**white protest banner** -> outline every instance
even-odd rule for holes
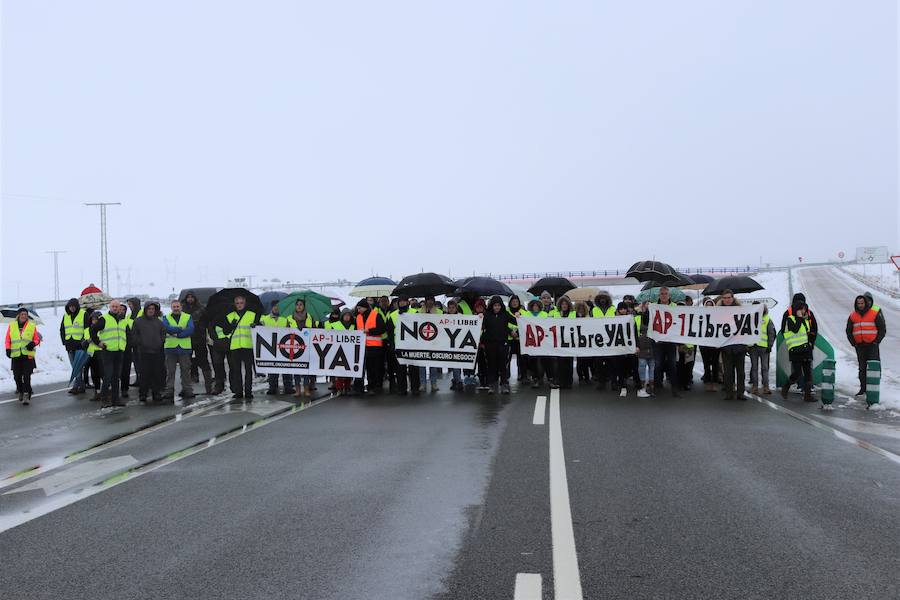
[[[609,356],[634,354],[636,349],[636,329],[634,320],[631,315],[603,318],[557,318],[521,317],[517,318],[521,352],[526,355],[568,357]]]
[[[361,377],[364,371],[365,349],[365,338],[364,333],[352,330],[314,329],[300,329],[277,327],[254,327],[254,357],[257,373],[265,374],[321,375],[354,378]]]
[[[403,313],[398,320],[398,329],[395,333],[395,350],[397,359],[400,364],[417,366],[474,369],[482,325],[482,317],[471,315],[449,315],[414,313]]]
[[[721,347],[734,344],[754,345],[760,340],[763,305],[705,307],[701,306],[668,306],[650,303],[648,313],[648,334],[651,339],[661,342],[668,342],[710,347]]]

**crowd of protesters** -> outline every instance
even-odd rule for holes
[[[419,394],[424,390],[437,391],[444,374],[442,368],[401,365],[394,350],[399,316],[407,312],[483,315],[481,336],[474,370],[447,369],[450,390],[474,388],[490,393],[510,393],[511,364],[515,361],[518,381],[533,388],[572,388],[575,382],[626,396],[631,388],[639,398],[655,396],[667,382],[672,396],[692,388],[697,350],[693,345],[653,341],[648,334],[647,302],[638,303],[632,295],[624,295],[616,305],[608,292],[599,292],[592,301],[573,302],[564,294],[555,298],[547,291],[523,305],[519,296],[483,298],[470,294],[442,302],[430,296],[421,300],[400,296],[362,299],[352,310],[335,307],[321,323],[308,313],[303,299],[296,302],[292,315],[281,315],[274,301],[267,315],[248,310],[246,297],[236,296],[231,311],[211,320],[193,292],[171,302],[164,316],[157,301],[142,306],[138,298],[110,302],[106,312],[82,308],[76,298],[67,302],[59,333],[74,368],[69,394],[80,395],[92,388],[92,398],[104,407],[123,406],[131,387],[137,387],[140,403],[175,402],[176,375],[180,376],[180,400],[187,405],[196,397],[194,389],[202,374],[204,391],[209,395],[223,394],[227,383],[235,402],[253,402],[254,365],[251,328],[259,326],[364,330],[367,338],[365,378],[329,380],[329,389],[338,394]],[[528,356],[520,351],[517,317],[602,318],[625,315],[633,316],[638,334],[635,355],[569,358]],[[769,368],[777,331],[764,305],[761,337],[755,345],[731,345],[720,348],[701,347],[702,381],[707,392],[722,391],[724,399],[745,399],[745,356],[750,358],[749,383],[753,394],[771,395]],[[819,326],[802,293],[794,296],[780,326],[792,365],[790,378],[780,391],[784,396],[794,382],[801,387],[805,400],[812,401],[812,353]],[[878,347],[886,332],[884,315],[868,293],[857,297],[846,327],[848,341],[856,350],[859,361],[860,396],[866,394],[865,361],[879,359]],[[41,337],[26,308],[21,308],[7,330],[5,347],[12,366],[20,403],[29,404],[32,392],[30,379]],[[284,393],[310,398],[316,386],[316,377],[307,375],[268,375],[268,394],[279,394],[279,378]],[[735,306],[741,303],[729,289],[718,296],[703,299],[703,306]],[[668,287],[660,289],[658,303],[673,305]],[[693,301],[689,295],[680,304],[691,306]],[[137,379],[132,383],[132,367]]]

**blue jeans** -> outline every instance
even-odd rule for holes
[[[440,378],[441,374],[441,368],[437,367],[428,367],[429,374],[428,378],[434,383]],[[424,383],[426,379],[426,367],[422,366],[418,367],[421,382]]]
[[[457,368],[452,368],[447,370],[449,374],[452,382],[459,382],[462,380],[462,376],[461,369]]]
[[[84,387],[82,375],[82,369],[79,369],[75,376],[73,383],[73,388],[78,389]],[[76,351],[72,350],[67,351],[70,366],[74,366],[74,362]]]
[[[638,358],[638,374],[641,381],[645,382],[653,381],[655,365],[654,359],[650,358]]]
[[[304,386],[311,387],[315,384],[316,378],[315,376],[307,375],[293,375],[295,387],[299,387]]]

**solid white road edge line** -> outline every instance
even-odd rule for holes
[[[537,396],[535,406],[533,420],[533,425],[545,425],[546,401],[546,396]]]
[[[323,398],[278,414],[260,419],[249,426],[245,426],[226,435],[216,436],[205,442],[201,442],[187,449],[172,453],[165,457],[141,467],[114,475],[102,482],[92,485],[77,492],[60,494],[59,498],[43,504],[24,513],[0,516],[0,533],[79,501],[193,455],[282,419],[321,404],[335,397],[330,395]]]
[[[556,600],[582,600],[582,593],[568,488],[560,418],[559,390],[554,388],[551,392],[550,402],[549,451],[551,522],[554,589]]]
[[[879,455],[899,465],[900,465],[900,455],[894,453],[863,440],[857,438],[817,420],[798,413],[761,397],[745,391],[745,396],[755,400],[777,411],[782,412],[798,420],[821,430],[829,432],[839,439]]]
[[[32,395],[32,398],[35,398],[52,394],[56,393],[70,389],[71,388],[65,387],[67,388],[59,388],[61,389],[47,391]],[[18,397],[10,399],[0,401],[0,405],[14,402],[18,402]]]
[[[518,573],[516,576],[514,592],[514,600],[541,600],[542,596],[542,577],[540,574]]]

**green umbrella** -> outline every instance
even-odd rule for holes
[[[658,302],[660,287],[654,287],[640,292],[636,298],[636,302],[641,303],[648,301],[651,302]],[[669,288],[671,302],[672,301],[676,303],[685,300],[686,294],[679,289]]]
[[[321,322],[325,320],[331,311],[331,299],[325,295],[309,290],[304,290],[297,292],[292,292],[278,302],[279,311],[282,316],[289,316],[293,314],[297,300],[304,300],[307,312],[317,321]]]

